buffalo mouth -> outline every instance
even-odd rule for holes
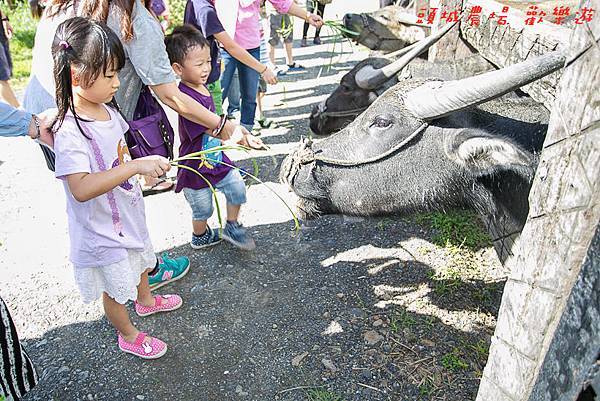
[[[312,178],[310,171],[312,164],[306,165],[299,162],[299,158],[306,147],[304,143],[303,145],[285,158],[281,166],[279,177],[280,182],[287,185],[289,189],[297,196],[296,207],[298,214],[301,219],[312,219],[326,213],[327,205],[325,200],[317,194],[318,191],[316,183]]]

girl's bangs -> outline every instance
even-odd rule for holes
[[[108,51],[107,57],[104,58],[105,62],[103,66],[105,73],[110,67],[116,71],[120,71],[124,67],[125,63],[125,54],[121,42],[118,38],[115,33],[111,31],[107,36],[107,40],[106,47]]]

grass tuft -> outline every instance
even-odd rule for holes
[[[460,357],[460,352],[456,347],[452,352],[444,355],[441,359],[442,366],[447,369],[456,372],[462,370],[468,369],[469,365],[464,361]]]
[[[343,401],[342,397],[334,393],[324,389],[309,389],[306,394],[309,401]]]

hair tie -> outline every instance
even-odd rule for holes
[[[60,45],[63,49],[67,50],[66,49],[70,48],[70,47],[69,43],[63,40],[59,42],[59,47]]]

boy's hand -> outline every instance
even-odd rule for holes
[[[235,136],[237,138],[232,141],[237,143],[237,141],[242,137],[240,136],[249,133],[245,127],[234,124],[230,121],[226,121],[222,131],[218,137],[220,139],[224,142],[229,141]]]
[[[265,150],[268,148],[267,147],[260,138],[258,138],[250,134],[246,134],[248,135],[244,135],[242,139],[238,142],[240,145],[248,147],[252,149],[259,150]]]
[[[163,176],[166,172],[170,170],[171,166],[166,158],[160,156],[154,155],[135,159],[129,163],[135,163],[137,174],[140,174],[150,176],[156,178]]]

